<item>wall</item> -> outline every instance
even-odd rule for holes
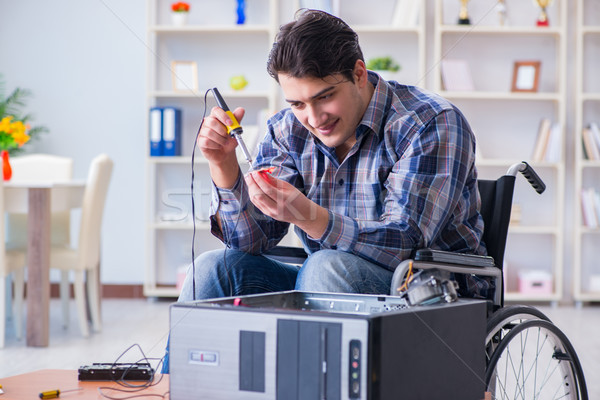
[[[146,0],[91,0],[75,1],[61,0],[45,1],[25,0],[11,1],[3,0],[0,6],[0,72],[4,77],[6,93],[16,87],[29,88],[35,95],[28,103],[27,111],[35,115],[34,122],[47,126],[51,130],[41,140],[28,148],[28,152],[50,153],[74,158],[74,178],[85,180],[90,161],[98,154],[105,152],[114,160],[115,165],[106,205],[103,227],[102,278],[104,283],[142,283],[144,275],[144,211],[145,203],[144,176],[145,137],[142,133],[145,128],[146,109],[145,100],[145,44]]]

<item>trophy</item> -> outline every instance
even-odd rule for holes
[[[502,26],[506,25],[508,23],[507,16],[507,7],[505,1],[506,0],[498,0],[496,7],[496,9],[498,13],[499,21],[499,25]]]
[[[549,26],[549,21],[546,9],[552,2],[552,0],[535,0],[535,1],[540,8],[541,10],[540,14],[537,21],[537,26]]]
[[[469,0],[459,0],[461,1],[461,5],[459,14],[458,23],[460,25],[470,25],[470,19],[468,15],[467,4]]]

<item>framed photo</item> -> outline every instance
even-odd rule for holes
[[[514,65],[512,87],[512,92],[538,92],[538,86],[541,63],[540,61],[516,61]]]
[[[174,91],[198,91],[198,71],[196,62],[188,61],[172,61],[171,64],[172,86]]]

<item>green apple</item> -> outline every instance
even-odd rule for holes
[[[231,77],[229,82],[230,86],[233,90],[241,90],[247,86],[248,82],[245,77],[244,75],[238,75]]]

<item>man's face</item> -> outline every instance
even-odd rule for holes
[[[356,78],[354,83],[340,74],[333,75],[325,78],[296,78],[283,74],[279,74],[279,82],[286,99],[297,119],[313,134],[327,146],[342,152],[343,158],[356,141],[355,131],[366,109],[365,98],[361,96],[359,83]]]

